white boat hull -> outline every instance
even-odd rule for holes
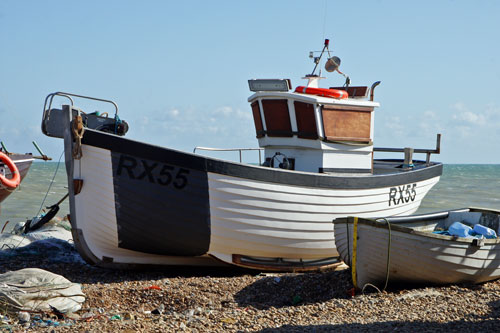
[[[69,159],[71,185],[75,179],[82,180],[83,185],[79,193],[70,197],[70,203],[74,236],[79,250],[88,261],[104,265],[218,265],[222,262],[241,266],[286,270],[321,266],[337,262],[338,253],[336,248],[332,219],[355,214],[367,217],[391,215],[407,215],[416,211],[425,195],[439,179],[439,175],[416,182],[414,200],[402,201],[396,205],[388,199],[392,187],[344,189],[333,189],[290,185],[237,177],[207,171],[209,218],[210,233],[208,250],[198,255],[170,255],[151,253],[124,248],[120,239],[120,222],[117,214],[126,214],[128,210],[136,210],[143,199],[132,192],[127,192],[126,196],[134,196],[135,205],[124,207],[118,200],[116,174],[113,165],[112,151],[90,145],[82,144],[82,158],[78,160]],[[137,239],[150,237],[160,230],[141,226],[143,222],[137,221],[134,231]],[[155,197],[160,203],[164,200]],[[169,232],[165,229],[159,232]],[[276,262],[282,263],[276,267]]]
[[[339,256],[336,247],[332,220],[339,217],[354,215],[360,215],[365,217],[407,215],[416,211],[425,195],[439,179],[438,177],[417,183],[417,197],[414,201],[395,207],[388,207],[387,198],[390,188],[346,190],[330,190],[271,184],[214,174],[209,174],[210,211],[211,219],[211,239],[209,253],[222,260],[231,263],[233,253],[257,257],[319,260],[318,259]]]

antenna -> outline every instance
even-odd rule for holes
[[[324,44],[322,51],[312,51],[309,53],[309,57],[312,58],[315,65],[313,70],[311,74],[306,75],[306,78],[318,77],[319,76],[314,74],[318,66],[325,51],[328,52],[329,57],[325,64],[324,68],[328,72],[332,72],[336,71],[343,76],[346,80],[344,85],[347,87],[351,84],[350,77],[343,73],[338,69],[341,63],[341,59],[339,57],[330,55],[329,44],[329,39],[325,39]],[[319,57],[315,57],[314,54],[316,52],[321,52]],[[321,76],[321,69],[320,74]]]
[[[313,58],[315,65],[315,66],[310,76],[314,76],[314,73],[317,67],[320,62],[322,56],[325,50],[328,50],[329,53],[328,47],[329,45],[329,39],[325,39],[324,43],[324,47],[319,57],[313,57]],[[312,52],[311,51],[310,54],[310,58],[312,54]]]

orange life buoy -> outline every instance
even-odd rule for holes
[[[1,161],[10,169],[12,176],[13,177],[9,179],[4,176],[5,175],[0,174],[0,182],[5,186],[9,188],[14,189],[18,187],[20,183],[20,174],[18,169],[14,162],[4,153],[0,151],[0,161]]]
[[[335,89],[317,88],[301,86],[298,86],[295,90],[295,92],[309,94],[338,99],[344,99],[348,98],[348,94],[347,91]]]

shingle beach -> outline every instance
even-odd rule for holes
[[[351,295],[352,286],[349,269],[308,273],[268,273],[230,268],[166,268],[161,270],[135,271],[108,270],[91,266],[81,261],[55,261],[48,250],[45,255],[31,251],[24,251],[12,256],[0,256],[0,273],[30,267],[38,267],[63,276],[73,282],[80,283],[87,298],[81,310],[72,314],[64,315],[55,313],[47,314],[30,313],[29,320],[22,322],[22,315],[2,313],[0,328],[5,331],[26,331],[49,332],[55,331],[104,332],[275,332],[375,331],[435,332],[448,331],[497,331],[500,324],[500,280],[479,285],[457,285],[442,287],[407,287],[385,291]],[[71,246],[67,251],[68,256],[78,255]]]

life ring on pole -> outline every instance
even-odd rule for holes
[[[308,87],[302,86],[298,86],[295,90],[296,93],[302,93],[332,98],[339,99],[344,99],[348,98],[348,94],[347,91],[343,90],[334,89],[318,88]]]
[[[12,175],[12,178],[6,178],[4,175],[0,174],[0,181],[2,185],[7,187],[11,189],[14,189],[18,187],[20,183],[21,179],[20,178],[20,174],[18,169],[14,162],[9,158],[7,154],[0,152],[0,161],[4,163],[9,169]]]

